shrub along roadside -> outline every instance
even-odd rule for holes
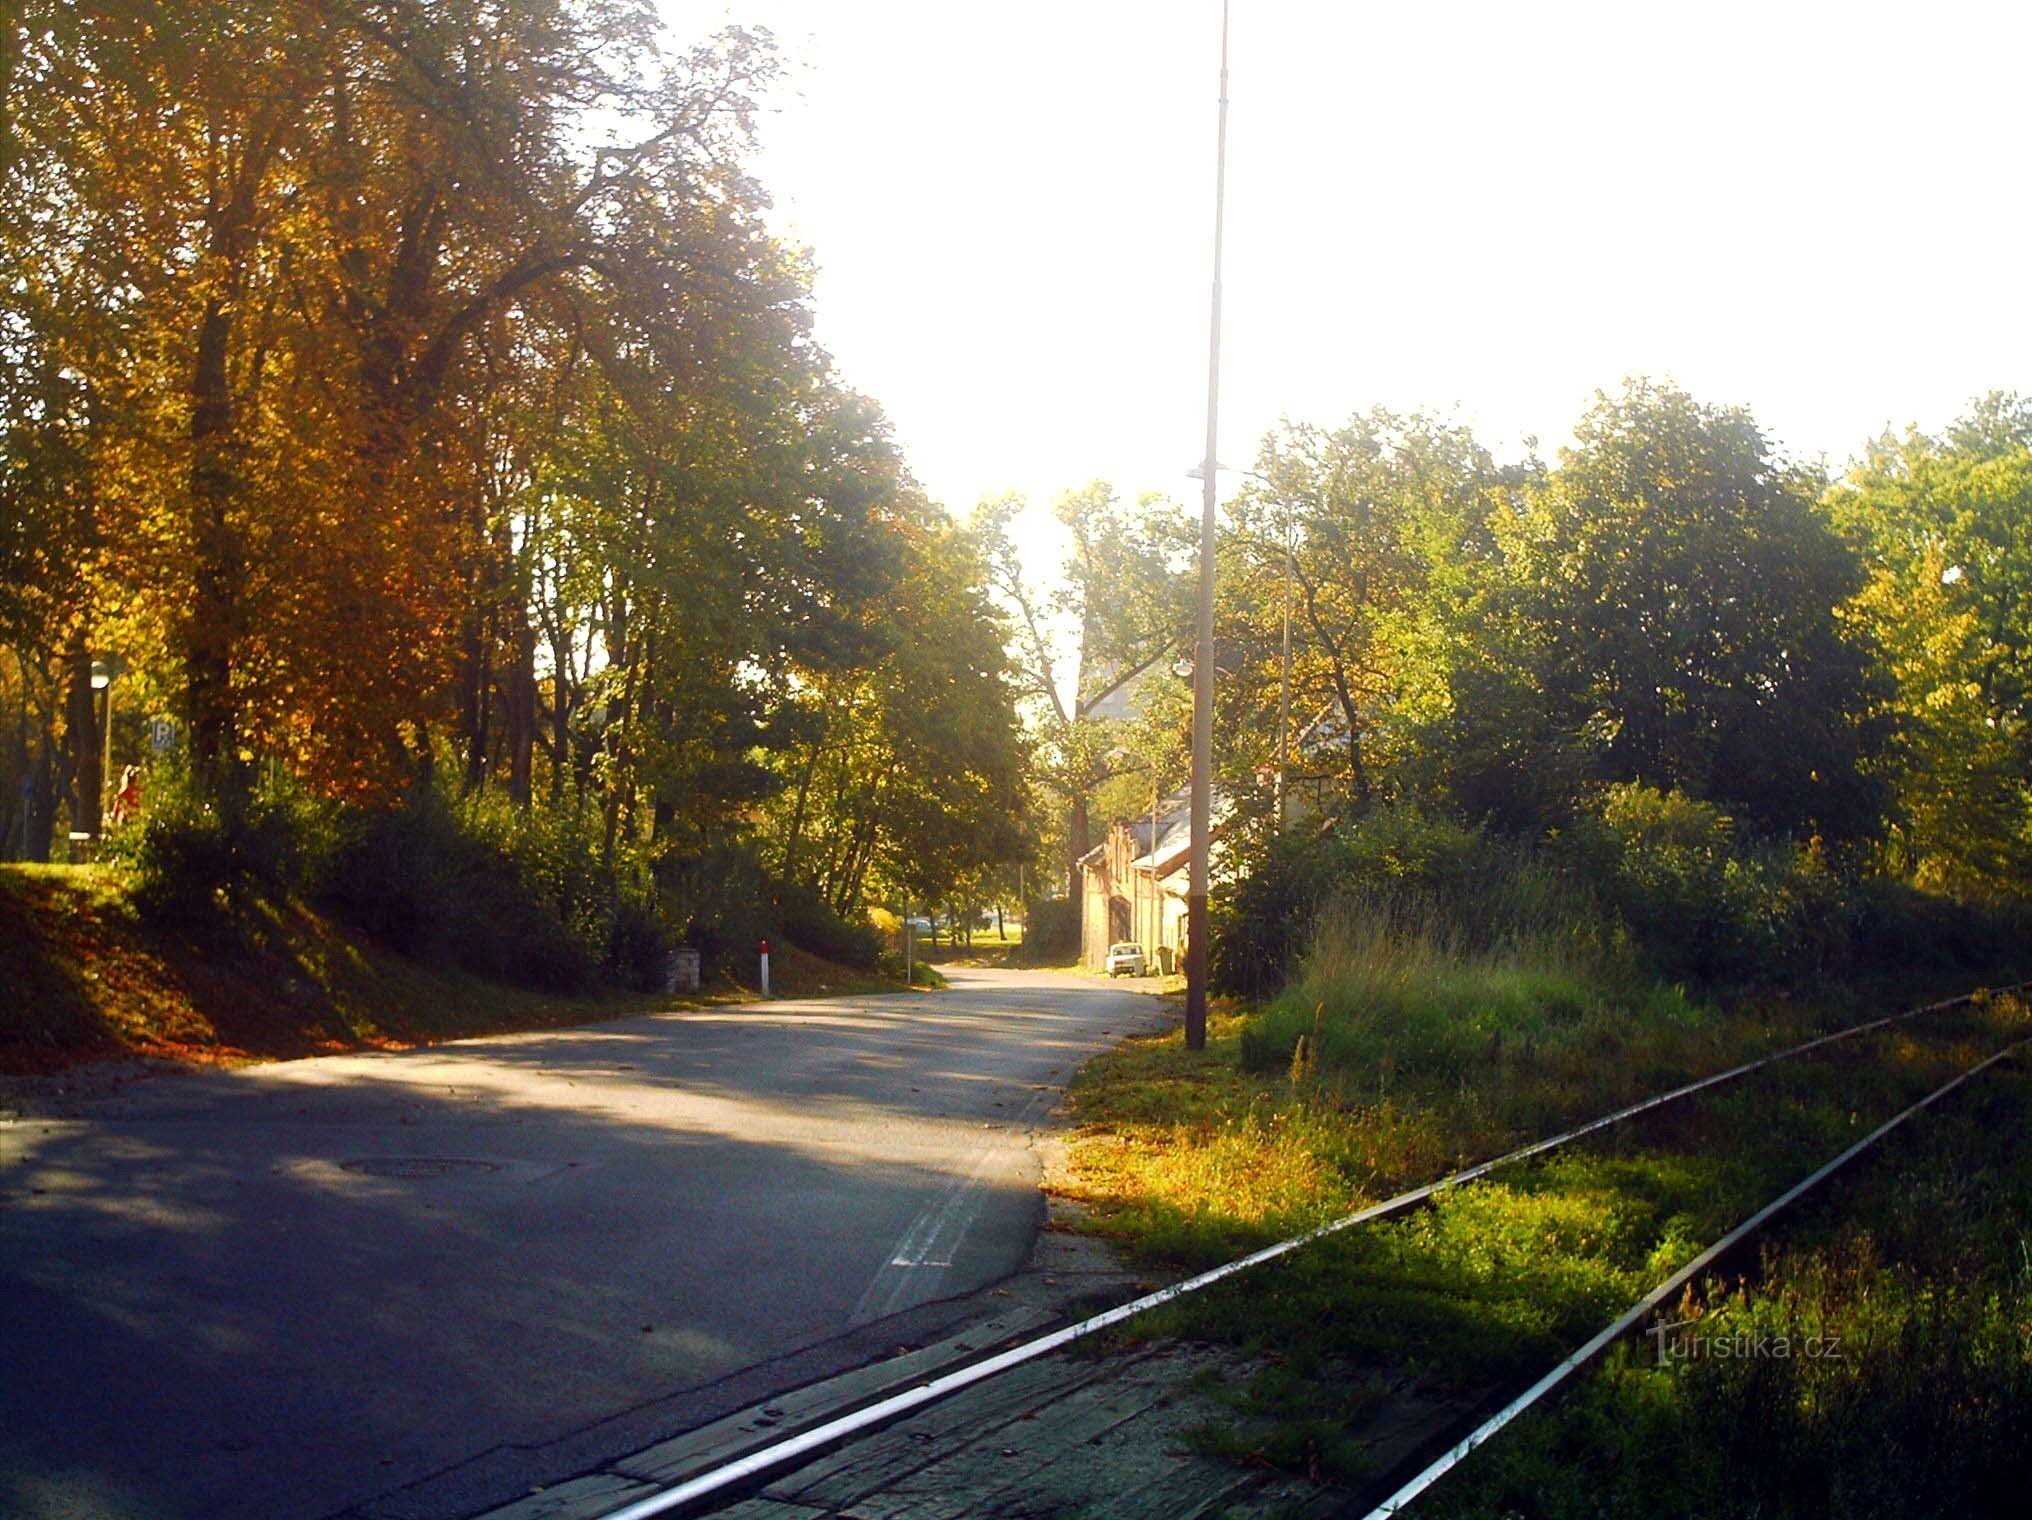
[[[667,1006],[667,999],[626,993],[560,995],[477,978],[450,966],[425,964],[361,934],[302,900],[247,888],[230,914],[215,902],[211,916],[168,923],[141,917],[124,876],[110,868],[0,866],[0,982],[12,995],[0,999],[0,1073],[45,1073],[101,1059],[138,1056],[208,1064],[294,1058],[352,1050],[403,1047],[508,1031],[556,1027]]]
[[[1922,892],[1893,878],[1831,861],[1817,844],[1748,837],[1718,808],[1672,793],[1630,783],[1603,788],[1588,811],[1539,841],[1500,837],[1409,805],[1380,806],[1315,836],[1280,839],[1216,909],[1211,955],[1215,983],[1226,992],[1272,998],[1300,973],[1318,931],[1348,902],[1387,910],[1407,902],[1441,924],[1444,936],[1485,949],[1507,938],[1563,935],[1598,959],[1615,958],[1619,975],[1635,971],[1710,994],[1810,990],[1829,977],[1854,978],[1917,970],[1985,972],[2032,936],[2032,908],[2021,902],[1965,902]]]
[[[1014,963],[1026,965],[1058,965],[1077,959],[1080,953],[1081,905],[1077,897],[1035,899],[1025,904],[1024,935],[1011,958]]]
[[[394,809],[365,810],[318,802],[284,783],[257,793],[235,818],[198,805],[174,783],[156,788],[146,818],[120,836],[112,859],[131,875],[136,904],[150,921],[195,933],[227,931],[254,901],[301,897],[407,954],[489,979],[564,993],[614,988],[651,991],[661,985],[668,951],[679,942],[701,949],[707,975],[751,976],[756,942],[775,936],[824,959],[873,971],[881,948],[873,929],[845,921],[812,891],[773,883],[750,853],[730,845],[690,858],[624,841],[609,850],[598,818],[589,810],[522,811],[487,793],[462,799],[425,787]]]

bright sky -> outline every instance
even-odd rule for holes
[[[1374,402],[1459,408],[1505,456],[1529,432],[1556,446],[1594,389],[1635,371],[1673,377],[1706,399],[1748,403],[1790,451],[1842,460],[1884,423],[1942,426],[1986,388],[2032,389],[2025,63],[2032,54],[2032,7],[2022,4],[1450,3],[1233,0],[1221,459],[1242,467],[1280,414],[1330,424]],[[1202,448],[1219,0],[732,0],[723,16],[772,29],[796,69],[767,118],[760,174],[776,195],[780,228],[816,250],[818,331],[850,382],[884,404],[918,476],[954,511],[1003,488],[1042,497],[1095,476],[1185,497]],[[680,37],[717,25],[721,1],[660,0]]]

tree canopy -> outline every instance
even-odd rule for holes
[[[199,794],[231,812],[264,766],[283,766],[316,794],[384,808],[449,766],[463,791],[500,788],[517,806],[595,810],[606,846],[701,852],[741,840],[850,910],[872,895],[927,892],[1009,854],[1023,756],[979,560],[912,482],[877,404],[847,389],[812,339],[808,262],[767,230],[765,193],[746,168],[756,109],[778,70],[767,36],[735,29],[673,52],[650,5],[632,0],[282,0],[173,7],[151,0],[31,1],[6,23],[5,185],[0,232],[14,276],[0,293],[5,408],[0,627],[48,741],[65,732],[73,819],[92,813],[103,788],[90,662],[117,654],[129,702],[175,722]],[[858,757],[854,781],[814,780],[813,749]],[[867,838],[861,816],[871,778],[889,791]]]

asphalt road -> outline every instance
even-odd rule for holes
[[[317,1059],[217,1074],[152,1078],[54,1112],[0,1121],[0,1514],[13,1520],[453,1515],[478,1506],[510,1451],[538,1478],[560,1438],[637,1410],[682,1426],[688,1391],[889,1320],[1015,1271],[1041,1217],[1029,1140],[1084,1057],[1159,1016],[1154,1001],[1085,977],[960,969],[949,992],[708,1009],[391,1054]]]

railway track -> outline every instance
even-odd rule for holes
[[[1332,1235],[1424,1208],[1448,1192],[1569,1147],[1757,1074],[1807,1059],[1842,1061],[1871,1037],[1923,1029],[1927,1016],[1971,1006],[1987,994],[1977,992],[1866,1021],[1765,1055],[1645,1099],[1340,1217],[1330,1223],[1067,1326],[1025,1340],[854,1407],[813,1411],[802,1427],[705,1465],[679,1480],[600,1513],[603,1520],[648,1520],[654,1516],[704,1514],[757,1489],[764,1481],[855,1442],[934,1404],[1161,1307],[1304,1249]],[[2021,1038],[1983,1057],[1919,1098],[1744,1219],[1509,1401],[1456,1438],[1367,1514],[1374,1518],[1398,1514],[1523,1412],[1538,1403],[1632,1329],[1720,1257],[1760,1231],[1794,1202],[1929,1107],[1993,1066],[2019,1053],[2029,1041]],[[2030,984],[2017,984],[2001,994],[2023,994]]]
[[[1756,1236],[1796,1202],[1876,1146],[1889,1135],[1984,1072],[2025,1052],[2032,1039],[2025,1037],[1980,1060],[1903,1109],[1804,1178],[1790,1186],[1710,1244],[1492,1414],[1482,1420],[1367,1513],[1363,1520],[1384,1520],[1400,1514],[1484,1444],[1631,1333],[1723,1257]]]

